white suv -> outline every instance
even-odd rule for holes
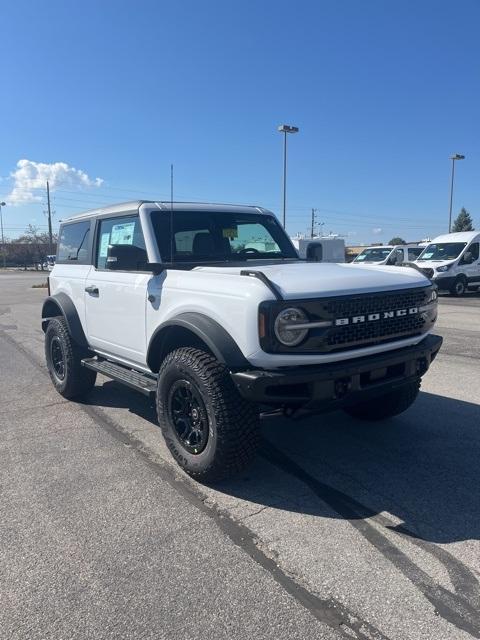
[[[216,481],[242,468],[254,455],[258,440],[259,417],[262,407],[299,415],[342,408],[358,419],[384,419],[405,410],[415,400],[421,379],[441,346],[441,338],[431,334],[437,314],[436,290],[429,279],[415,269],[303,262],[272,212],[259,207],[138,201],[84,213],[63,221],[60,230],[57,260],[49,279],[49,294],[42,311],[46,359],[53,384],[64,397],[73,398],[91,390],[98,372],[155,398],[159,422],[169,448],[178,463],[191,475],[202,481]]]

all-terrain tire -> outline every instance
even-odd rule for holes
[[[450,289],[450,293],[452,296],[459,297],[463,296],[467,290],[467,281],[465,277],[460,275],[455,280],[453,284]]]
[[[50,377],[55,388],[63,397],[69,399],[85,395],[95,386],[96,372],[81,366],[81,360],[89,355],[87,351],[80,348],[73,340],[69,332],[67,323],[63,317],[56,317],[49,321],[45,336],[45,356]]]
[[[374,398],[370,401],[361,403],[345,408],[345,412],[354,417],[363,420],[378,421],[390,418],[403,412],[411,406],[416,399],[420,388],[420,380],[416,380],[403,386],[380,397]]]
[[[259,443],[259,412],[257,406],[244,400],[237,391],[226,367],[210,354],[194,347],[183,347],[170,352],[162,363],[159,373],[156,399],[158,419],[168,448],[179,465],[191,476],[201,482],[208,483],[220,481],[244,469],[254,459]],[[192,412],[196,411],[197,423],[203,419],[200,433],[206,434],[206,441],[198,442],[198,451],[192,443],[192,439],[182,440],[183,430],[186,418],[177,417],[187,415],[188,410],[180,408],[176,394],[190,394],[195,406],[187,403],[190,408],[189,421],[190,429]]]

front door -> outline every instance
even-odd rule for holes
[[[136,364],[144,365],[146,360],[146,341],[145,318],[147,299],[147,286],[153,275],[145,271],[147,260],[143,235],[138,215],[102,219],[97,222],[95,247],[95,261],[86,280],[85,291],[86,322],[89,344],[97,351]]]
[[[460,263],[461,270],[466,276],[469,284],[480,284],[480,266],[479,243],[475,242],[470,245],[466,250],[471,254],[473,261],[469,263],[463,262],[463,257]]]

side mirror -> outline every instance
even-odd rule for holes
[[[145,249],[133,245],[121,244],[116,245],[109,245],[107,252],[106,264],[106,268],[110,270],[129,271],[137,271],[146,269],[147,258],[147,254]]]
[[[474,260],[473,255],[470,251],[466,251],[463,256],[462,263],[467,264],[471,264]]]

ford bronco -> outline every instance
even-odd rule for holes
[[[427,277],[416,269],[310,262],[302,261],[275,215],[261,207],[136,201],[80,214],[61,222],[57,258],[49,279],[49,293],[42,310],[46,360],[52,383],[64,398],[76,398],[91,391],[99,373],[155,399],[159,423],[169,450],[184,471],[204,483],[219,480],[243,468],[253,457],[259,441],[259,422],[262,411],[277,411],[296,416],[342,409],[358,420],[383,420],[406,410],[417,397],[420,381],[438,352],[443,339],[431,333],[437,316],[437,289]]]

